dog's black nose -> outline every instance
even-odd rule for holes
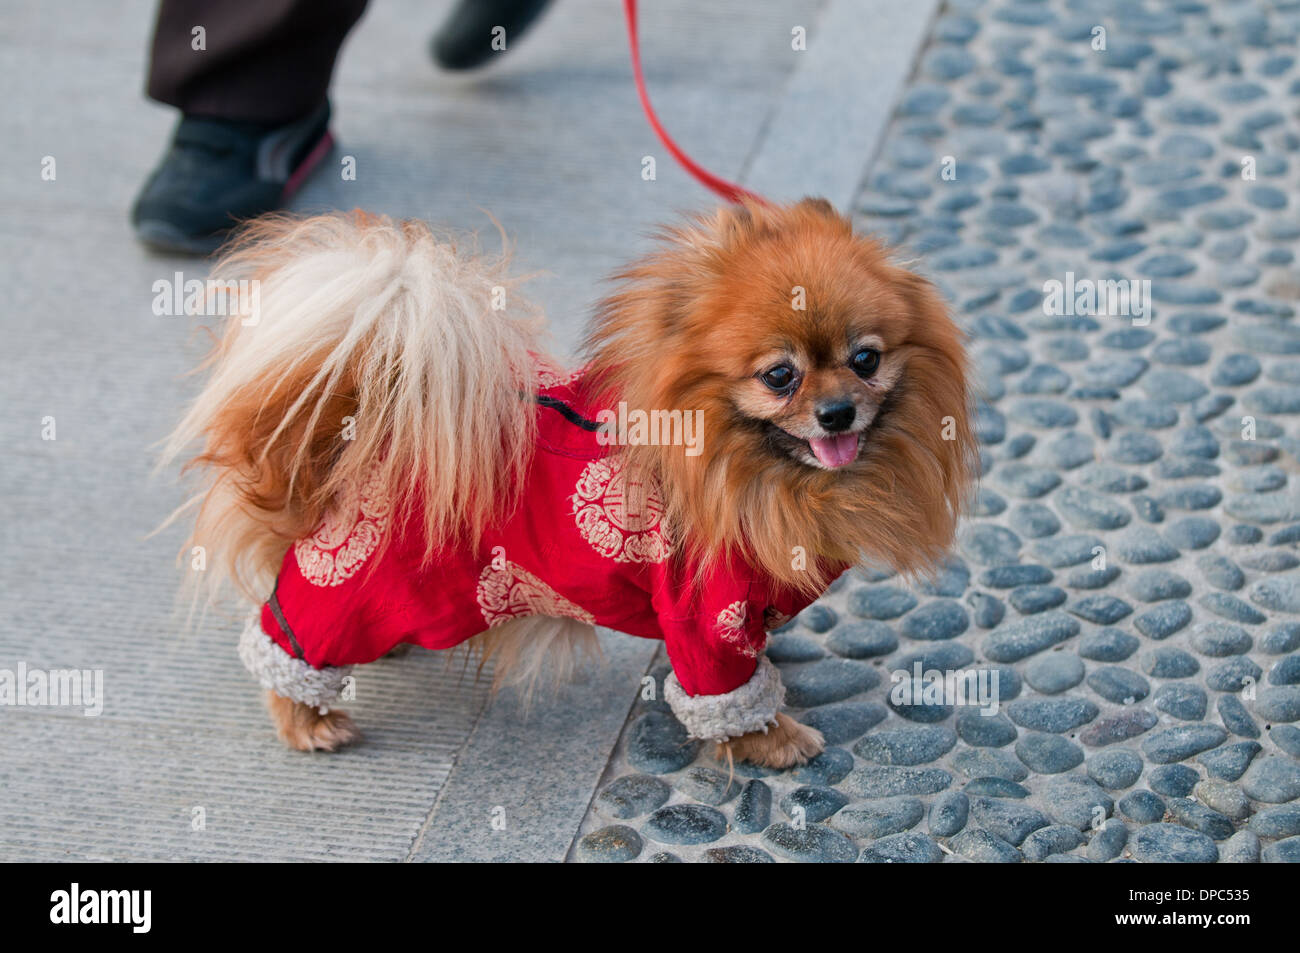
[[[820,405],[816,408],[815,415],[820,425],[826,430],[833,433],[847,430],[852,424],[855,418],[855,406],[848,400],[839,400]]]

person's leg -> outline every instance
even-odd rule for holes
[[[135,201],[131,216],[138,236],[148,244],[166,251],[196,253],[214,250],[237,221],[280,207],[330,150],[328,88],[335,59],[346,34],[364,12],[364,0],[161,0],[154,39],[147,91],[152,98],[177,107],[183,112],[169,149]],[[460,0],[433,40],[434,58],[449,69],[471,69],[510,47],[543,12],[551,0]]]
[[[431,52],[434,59],[443,68],[451,70],[466,70],[482,65],[494,55],[508,50],[544,12],[552,0],[459,0],[458,4],[447,17],[431,41]]]
[[[364,9],[366,0],[260,0],[255,4],[224,0],[161,0],[152,52],[147,94],[183,112],[167,152],[144,186],[130,214],[139,239],[154,247],[171,252],[202,253],[215,249],[237,222],[280,207],[330,151],[328,88],[339,46]]]
[[[325,100],[336,57],[347,33],[363,14],[367,0],[198,0],[161,0],[152,46],[147,92],[151,98],[178,108],[186,115],[280,125],[300,118],[315,110]],[[202,42],[194,35],[202,29]]]

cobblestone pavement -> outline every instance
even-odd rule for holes
[[[778,774],[738,765],[734,782],[700,745],[689,743],[661,700],[638,703],[572,852],[573,860],[712,861],[1300,861],[1300,489],[1291,482],[1300,453],[1300,328],[1293,322],[1300,281],[1292,256],[1300,231],[1296,202],[1299,4],[1292,2],[962,2],[945,7],[859,201],[860,225],[900,245],[942,286],[968,330],[983,392],[978,408],[984,479],[958,551],[938,579],[916,583],[858,570],[773,638],[768,652],[782,668],[791,708],[827,735],[829,750],[806,767]],[[889,676],[920,661],[923,669],[997,672],[1000,711],[988,718],[973,707],[897,703]],[[1151,310],[1133,298],[1128,316],[1051,306],[1045,282],[1069,283],[1072,278],[1150,281]]]

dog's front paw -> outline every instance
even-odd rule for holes
[[[317,709],[268,692],[267,703],[280,738],[291,748],[300,751],[334,751],[338,748],[359,740],[361,736],[352,719],[345,711],[333,710],[323,714]]]
[[[801,724],[786,714],[776,714],[776,725],[769,727],[767,732],[752,732],[718,745],[718,760],[724,759],[728,753],[736,760],[745,760],[766,767],[781,769],[803,764],[823,751],[825,747],[825,740],[821,732]]]

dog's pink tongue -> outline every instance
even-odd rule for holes
[[[809,439],[810,446],[817,460],[825,466],[831,468],[836,468],[852,462],[857,454],[859,435],[854,432],[831,437]]]

